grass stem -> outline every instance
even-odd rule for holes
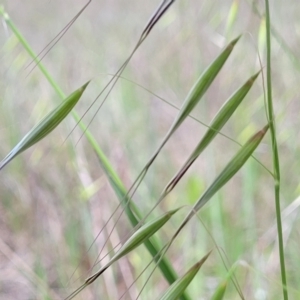
[[[265,0],[266,20],[266,38],[267,60],[267,74],[266,72],[267,80],[267,110],[269,121],[270,131],[272,143],[272,148],[274,175],[274,184],[275,200],[276,212],[277,228],[279,247],[279,256],[280,260],[281,276],[283,288],[283,294],[284,300],[288,300],[287,280],[286,277],[285,262],[283,241],[282,226],[281,216],[280,199],[280,167],[278,149],[276,134],[275,121],[273,108],[272,91],[271,63],[271,33],[269,1]]]

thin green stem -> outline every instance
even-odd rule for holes
[[[279,252],[281,272],[281,276],[283,288],[283,294],[284,300],[288,300],[288,295],[286,275],[285,265],[284,248],[283,244],[282,223],[281,219],[280,196],[280,169],[278,149],[276,134],[275,121],[273,108],[272,93],[271,63],[271,33],[270,18],[269,1],[265,0],[266,18],[266,35],[267,57],[267,110],[269,121],[271,138],[272,142],[273,165],[274,171],[274,181],[275,201],[276,211],[277,227],[279,247]]]

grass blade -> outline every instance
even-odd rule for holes
[[[185,100],[177,116],[168,132],[160,146],[156,152],[153,156],[155,158],[164,145],[168,140],[171,136],[187,117],[195,107],[201,99],[221,69],[231,53],[234,47],[240,38],[239,36],[228,44],[228,45],[222,52],[213,62],[203,73],[199,78],[190,91]],[[149,161],[151,162],[154,160],[152,159]]]
[[[35,126],[34,126],[0,163],[0,170],[19,154],[38,142],[42,139],[57,127],[64,119],[70,112],[77,103],[81,97],[89,82],[88,82],[80,88],[75,91],[68,97],[58,106],[48,114]]]
[[[224,297],[226,290],[228,282],[229,281],[225,280],[224,281],[220,283],[215,291],[215,292],[211,298],[211,300],[222,300]]]
[[[210,252],[205,256],[197,263],[191,268],[180,278],[169,287],[164,294],[160,299],[161,300],[175,300],[179,298],[188,286],[200,269],[203,264],[209,256],[211,252]]]
[[[228,272],[225,279],[218,285],[214,293],[211,298],[211,300],[222,300],[224,297],[228,283],[232,278],[236,269],[236,264],[232,266]]]
[[[159,230],[172,216],[174,214],[179,210],[179,208],[168,212],[152,221],[148,222],[137,230],[124,244],[111,259],[108,263],[97,272],[93,275],[88,278],[85,283],[90,284],[96,280],[109,266],[136,248],[146,240],[147,240]]]
[[[212,196],[230,180],[239,170],[249,158],[260,143],[267,131],[270,125],[266,125],[264,128],[252,136],[245,144],[236,154],[227,165],[219,175],[209,187],[195,204],[193,208],[184,220],[174,235],[173,241],[179,233],[191,218],[210,200]]]
[[[226,37],[228,37],[232,30],[233,26],[236,21],[238,13],[239,5],[239,1],[237,0],[233,0],[232,4],[231,5],[230,9],[228,13],[227,19],[225,33],[226,31]]]
[[[165,189],[165,193],[169,193],[175,186],[181,178],[193,163],[210,143],[227,122],[237,108],[241,103],[249,91],[260,72],[254,75],[241,87],[226,101],[214,118],[210,124],[209,128],[202,139],[198,144],[195,149],[186,162],[166,187]]]
[[[244,164],[248,159],[260,143],[263,138],[269,127],[267,124],[264,128],[251,137],[241,149],[237,153],[227,165],[220,174],[197,202],[192,210],[197,211],[222,187],[231,179]]]

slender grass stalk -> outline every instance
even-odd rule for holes
[[[129,220],[133,227],[140,223],[141,215],[137,208],[131,200],[126,197],[127,192],[123,183],[114,170],[112,166],[94,137],[87,127],[80,119],[80,117],[74,109],[71,113],[76,122],[78,122],[79,126],[84,132],[89,143],[95,152],[108,178],[110,183],[118,198],[121,204],[126,208],[125,211]],[[145,245],[152,257],[154,257],[156,261],[159,261],[158,266],[168,283],[172,284],[178,277],[171,264],[165,257],[161,258],[159,254],[158,242],[153,237],[145,241]],[[0,12],[9,28],[10,28],[31,58],[35,59],[37,56],[27,41],[7,14],[2,6],[0,6]],[[49,83],[62,100],[66,97],[62,90],[43,64],[42,62],[38,62],[38,67]],[[190,299],[186,293],[181,296],[181,300],[188,300]],[[125,205],[129,201],[130,205]]]
[[[266,72],[267,80],[267,110],[269,122],[272,145],[273,166],[274,170],[274,184],[275,200],[276,212],[277,228],[279,247],[279,256],[280,260],[281,276],[283,288],[283,294],[284,300],[288,300],[288,294],[285,264],[284,250],[282,228],[281,214],[280,201],[280,167],[278,149],[276,134],[276,130],[274,114],[273,106],[272,91],[271,56],[271,26],[269,5],[269,1],[265,0],[266,20],[266,36],[267,58],[267,74]]]

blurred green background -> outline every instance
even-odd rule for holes
[[[104,244],[117,216],[113,217],[90,249],[92,242],[118,205],[118,201],[94,153],[78,127],[68,136],[76,123],[70,115],[51,135],[24,153],[0,172],[0,299],[62,299],[85,279],[103,245],[107,254],[132,228],[124,214],[108,242]],[[160,99],[160,97],[179,107],[197,78],[230,40],[242,33],[243,35],[223,69],[193,113],[198,120],[208,124],[223,103],[240,85],[261,68],[259,58],[265,67],[265,43],[264,20],[255,12],[255,8],[263,13],[264,1],[220,1],[178,0],[162,18],[136,53],[123,74],[126,79],[120,79],[89,128],[128,189],[162,140],[178,111]],[[226,254],[229,264],[240,261],[236,277],[246,299],[282,299],[272,177],[255,160],[250,159],[243,168],[204,208],[183,231],[166,255],[178,273],[182,274],[214,246],[210,234]],[[67,95],[88,80],[93,80],[75,109],[82,116],[98,94],[131,53],[147,21],[160,1],[98,1],[94,0],[65,35],[43,59],[44,64]],[[299,129],[300,125],[299,82],[300,4],[296,1],[271,1],[271,14],[274,31],[272,60],[274,105],[282,175],[281,196],[286,262],[290,299],[300,299],[299,211],[300,199],[299,171],[300,167]],[[3,20],[0,32],[0,106],[0,154],[2,159],[38,120],[59,103],[59,99],[38,68],[27,67],[31,59]],[[182,205],[187,206],[169,221],[158,235],[162,242],[168,239],[192,205],[239,148],[236,144],[220,135],[194,164],[176,188],[153,213],[152,218],[165,211]],[[1,4],[35,51],[40,52],[83,6],[85,1],[40,1],[2,0]],[[205,126],[189,118],[165,146],[134,196],[134,201],[144,215],[155,203],[164,187],[183,163],[205,132]],[[119,299],[152,258],[141,245],[136,251],[116,264],[94,284],[79,295],[77,299]],[[222,131],[242,144],[252,134],[266,124],[263,81],[259,78],[243,103]],[[188,289],[191,299],[209,299],[218,284],[227,274],[218,252],[214,251]],[[156,299],[168,285],[157,269],[141,294],[141,299]],[[267,136],[254,154],[267,168],[272,168],[271,137]],[[152,270],[148,269],[126,294],[123,299],[135,299]],[[228,288],[225,299],[241,299],[232,284]],[[84,118],[86,124],[90,121],[101,101],[97,102]],[[200,218],[208,228],[209,234],[200,222]]]

